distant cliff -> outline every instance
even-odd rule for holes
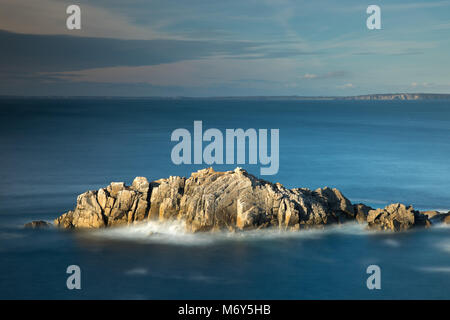
[[[450,94],[434,94],[412,93],[398,93],[396,94],[375,94],[355,96],[337,98],[335,99],[348,100],[431,100],[450,99]]]
[[[177,96],[173,97],[167,96],[140,96],[136,97],[126,96],[84,96],[67,96],[63,97],[57,96],[0,96],[0,99],[38,99],[114,99],[133,100],[137,99],[160,100],[238,100],[261,101],[272,101],[319,100],[450,100],[450,94],[417,93],[388,93],[386,94],[372,94],[353,96],[299,96],[295,95],[291,96],[223,96],[201,97],[193,97]]]
[[[372,94],[353,96],[255,96],[215,97],[206,97],[202,98],[192,97],[160,98],[159,99],[200,100],[252,100],[271,101],[275,101],[318,100],[394,100],[450,100],[450,94],[415,93],[388,93],[386,94]]]

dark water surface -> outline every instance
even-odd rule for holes
[[[225,235],[186,235],[178,225],[150,225],[114,231],[83,233],[23,230],[23,223],[36,219],[52,220],[61,213],[73,208],[78,194],[90,189],[97,189],[115,181],[131,182],[135,176],[145,176],[152,180],[173,175],[188,175],[206,165],[178,166],[171,163],[170,154],[173,144],[170,140],[170,133],[177,128],[192,129],[194,120],[202,120],[204,129],[253,128],[280,128],[280,169],[277,175],[263,178],[292,187],[337,187],[352,201],[380,207],[392,202],[411,204],[418,209],[450,210],[450,103],[445,101],[372,102],[334,101],[199,101],[129,99],[1,99],[0,107],[0,298],[315,298],[450,298],[450,228],[441,227],[398,234],[370,234],[355,225],[289,235],[272,232],[251,233],[233,237]],[[366,266],[377,263],[382,269],[382,290],[370,292],[366,286]],[[80,265],[82,272],[82,290],[67,291],[65,270],[69,264]],[[240,165],[255,175],[259,175],[259,165]],[[215,170],[232,170],[235,166],[215,166]]]

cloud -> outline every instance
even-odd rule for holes
[[[424,82],[420,83],[416,82],[412,82],[411,85],[411,87],[416,88],[429,88],[434,86],[434,84],[432,83]]]
[[[225,84],[229,86],[257,85],[263,88],[272,88],[277,84],[282,84],[289,81],[296,81],[298,72],[296,68],[301,68],[303,64],[287,59],[281,59],[274,61],[263,59],[248,60],[236,59],[228,59],[224,60],[220,57],[207,57],[207,58],[145,66],[129,66],[98,68],[77,71],[50,73],[47,76],[73,81],[123,83],[147,83],[156,86],[173,86],[206,87]]]
[[[81,94],[85,93],[154,95],[196,95],[200,94],[237,95],[260,94],[283,95],[334,95],[356,93],[418,90],[442,92],[449,90],[448,78],[449,70],[445,54],[449,49],[448,39],[449,22],[444,13],[449,1],[440,0],[405,3],[398,0],[381,5],[384,31],[370,32],[365,27],[367,5],[351,0],[337,4],[327,0],[322,3],[286,0],[241,1],[235,0],[220,2],[198,0],[187,2],[172,0],[77,0],[82,10],[82,31],[70,31],[66,29],[66,8],[73,0],[0,0],[2,8],[0,12],[0,30],[0,41],[5,44],[0,51],[0,91],[5,94],[20,93]],[[404,15],[401,10],[408,10],[411,15]]]
[[[420,55],[438,47],[440,42],[427,39],[425,40],[403,40],[399,39],[389,40],[387,34],[378,33],[380,34],[373,34],[362,37],[355,37],[354,35],[350,38],[332,40],[320,42],[314,50],[327,53],[334,52],[336,53],[341,51],[350,55],[356,55],[363,56],[367,55],[386,56]]]
[[[347,84],[337,86],[337,88],[342,89],[350,89],[356,87],[351,83],[345,83]]]
[[[391,4],[381,5],[382,9],[391,10],[399,10],[418,9],[422,9],[435,8],[446,7],[450,6],[450,1],[446,0],[447,1],[438,1],[418,2],[414,3],[414,2],[405,3]]]
[[[442,23],[434,25],[430,27],[430,30],[446,30],[450,29],[450,22],[444,22],[446,23]]]
[[[71,4],[77,4],[72,1],[60,0],[2,0],[2,10],[0,10],[0,29],[18,33],[35,34],[62,34],[91,37],[127,38],[130,39],[153,39],[163,37],[167,38],[168,34],[162,34],[149,27],[138,26],[131,21],[125,16],[108,10],[108,6],[98,7],[84,3],[81,6],[81,12],[82,26],[81,30],[68,30],[66,26],[66,20],[68,16],[66,13],[67,6]]]
[[[395,52],[383,52],[375,51],[357,52],[353,53],[353,55],[360,56],[365,56],[374,55],[381,56],[379,55],[394,56],[405,56],[420,55],[425,53],[423,51],[405,50],[401,49]]]
[[[343,77],[348,75],[348,72],[344,71],[337,71],[333,72],[329,72],[325,74],[320,74],[320,75],[309,73],[304,74],[302,77],[304,79],[309,79],[307,80],[314,79],[325,79],[338,78]]]
[[[318,75],[314,74],[308,74],[308,73],[304,75],[303,78],[306,79],[314,79],[318,78]]]
[[[444,0],[445,1],[410,2],[402,3],[398,3],[380,4],[382,12],[386,10],[387,12],[394,11],[401,11],[419,9],[428,9],[445,7],[450,6],[450,1]],[[337,5],[334,3],[327,6],[323,6],[323,8],[335,12],[349,12],[347,13],[356,12],[364,12],[368,5],[368,4],[342,5],[341,4]]]
[[[127,40],[104,38],[80,37],[61,35],[34,35],[20,34],[0,31],[0,42],[9,44],[0,50],[0,70],[7,72],[32,73],[73,71],[77,70],[123,66],[147,66],[208,57],[218,55],[238,56],[244,54],[257,44],[245,42],[194,41],[161,39],[157,40]]]

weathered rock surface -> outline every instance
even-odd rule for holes
[[[407,207],[403,204],[398,203],[389,205],[382,209],[370,210],[367,219],[369,228],[380,230],[387,230],[400,231],[407,230],[413,227],[418,226],[429,227],[431,224],[426,215],[422,214],[418,211],[415,211],[411,205]]]
[[[257,178],[238,168],[233,171],[217,172],[210,168],[193,173],[189,178],[175,176],[150,182],[146,178],[137,177],[129,187],[123,183],[113,182],[108,186],[97,191],[89,191],[78,196],[76,208],[58,217],[53,223],[57,226],[67,228],[98,228],[119,226],[147,220],[166,221],[175,220],[184,221],[188,231],[242,230],[275,227],[281,230],[298,230],[355,220],[361,223],[367,223],[370,228],[399,231],[408,229],[414,226],[426,226],[430,224],[427,216],[401,204],[394,204],[382,209],[375,210],[363,204],[353,205],[339,190],[326,187],[313,190],[302,188],[288,189],[278,183],[274,184]]]
[[[52,226],[52,224],[45,221],[40,220],[38,221],[33,221],[25,224],[24,227],[27,228],[32,229],[36,229],[47,228]]]

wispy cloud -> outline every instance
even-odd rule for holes
[[[356,87],[351,83],[345,83],[347,84],[339,85],[338,84],[337,88],[342,89],[350,89]]]
[[[234,56],[245,54],[258,44],[243,42],[196,41],[174,40],[128,40],[50,35],[26,35],[0,31],[0,42],[9,44],[0,51],[0,67],[2,71],[11,71],[24,73],[45,72],[58,72],[119,66],[144,66],[162,64],[208,57],[218,55]]]
[[[228,95],[259,93],[274,95],[283,94],[327,95],[356,93],[414,90],[440,92],[450,90],[450,69],[446,53],[450,51],[450,25],[448,16],[449,0],[407,2],[396,0],[381,3],[383,30],[369,31],[365,25],[367,5],[355,0],[332,1],[256,0],[231,0],[224,2],[212,1],[144,0],[77,0],[82,9],[82,31],[70,31],[66,29],[66,7],[72,0],[1,0],[0,29],[11,32],[0,32],[0,42],[9,44],[0,49],[0,92],[38,92],[43,91],[70,92],[70,84],[82,92],[91,92],[90,86],[104,93],[130,92],[164,94],[194,95],[198,93]]]
[[[301,78],[310,80],[315,79],[326,79],[339,78],[344,77],[349,75],[349,73],[345,71],[333,71],[335,72],[330,72],[323,74],[318,74],[308,73],[304,74]]]
[[[81,7],[82,26],[81,30],[74,31],[66,29],[66,20],[68,16],[66,13],[66,9],[69,4],[73,4],[73,1],[41,0],[2,0],[0,14],[0,29],[19,33],[34,34],[67,34],[79,36],[116,38],[137,39],[146,39],[169,38],[169,34],[163,34],[149,27],[140,26],[136,24],[128,17],[111,11],[108,6],[100,7],[85,3]]]
[[[425,2],[418,2],[396,3],[382,4],[383,9],[392,10],[402,10],[417,9],[438,8],[445,7],[449,7],[450,5],[450,1],[429,1]]]

